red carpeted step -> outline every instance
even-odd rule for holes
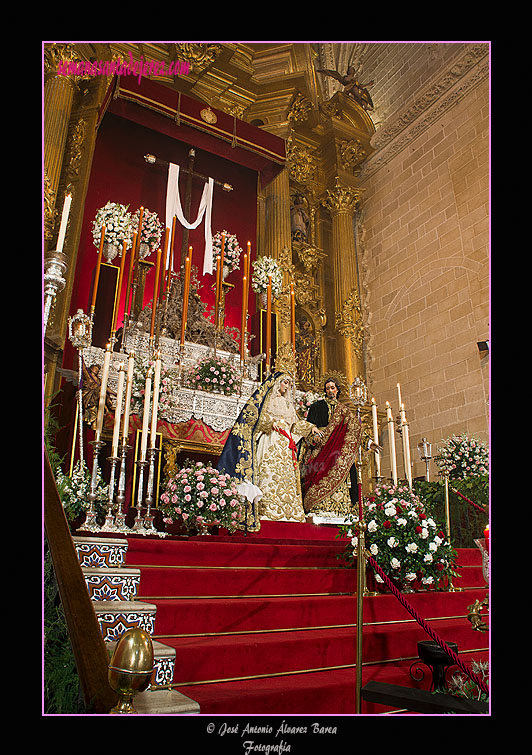
[[[294,672],[352,664],[356,662],[356,629],[350,627],[281,632],[257,633],[241,635],[210,636],[187,638],[165,638],[164,643],[176,649],[174,683],[179,685],[200,681],[213,681],[249,676],[261,676],[271,674],[289,674]],[[363,657],[365,664],[417,656],[417,641],[428,639],[425,631],[416,624],[403,623],[365,626],[363,636]],[[472,650],[478,640],[466,619],[460,620],[449,620],[429,622],[431,627],[444,641],[456,642],[460,650]]]
[[[181,599],[151,601],[157,606],[155,634],[163,638],[168,635],[252,631],[266,631],[272,629],[282,629],[344,625],[354,623],[356,619],[356,599],[352,596],[305,596],[299,597],[215,599],[209,600]]]
[[[313,567],[294,569],[286,567],[281,568],[269,567],[243,567],[238,569],[227,567],[201,568],[143,567],[141,583],[138,591],[139,598],[146,600],[157,597],[186,596],[224,596],[235,597],[245,595],[285,595],[354,593],[356,588],[356,571],[340,568],[330,569]]]
[[[137,565],[226,566],[329,566],[334,567],[343,566],[343,561],[337,557],[343,550],[342,544],[333,540],[326,542],[315,541],[294,543],[270,543],[263,540],[250,541],[244,538],[228,538],[223,540],[213,537],[186,538],[158,540],[147,538],[128,538],[127,566]]]

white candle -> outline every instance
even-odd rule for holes
[[[377,415],[377,408],[374,396],[372,399],[372,413],[373,427],[374,443],[379,446],[378,420]],[[380,453],[376,450],[375,455],[376,477],[380,477],[380,468],[381,464],[380,457]]]
[[[391,472],[394,485],[397,485],[398,480],[397,475],[396,450],[395,449],[395,431],[393,418],[389,402],[387,400],[386,405],[388,428]]]
[[[65,197],[62,214],[61,222],[58,237],[56,251],[61,253],[63,248],[69,214],[72,200],[72,196],[68,193]]]
[[[399,383],[397,383],[398,399],[398,403],[401,408],[402,405],[401,387]]]
[[[160,352],[157,352],[155,364],[154,384],[153,395],[152,417],[151,422],[151,428],[150,447],[155,449],[156,443],[156,438],[157,418],[161,369],[161,363]]]
[[[111,344],[107,344],[104,360],[101,379],[99,401],[96,424],[96,440],[100,440],[103,427],[104,414],[106,399],[109,370],[111,355]]]
[[[409,436],[409,430],[405,414],[404,403],[401,406],[401,421],[402,433],[403,455],[404,460],[405,474],[409,484],[409,487],[412,488],[412,477],[410,457]]]
[[[134,363],[135,356],[133,352],[130,352],[128,360],[128,367],[126,389],[126,393],[124,413],[123,421],[122,440],[123,444],[126,445],[129,434],[129,421],[133,381]]]
[[[143,418],[141,442],[141,450],[140,461],[146,461],[146,454],[148,435],[149,416],[150,408],[150,401],[152,378],[153,369],[151,366],[148,370],[146,377]]]
[[[115,413],[112,446],[112,457],[115,458],[118,456],[118,447],[120,426],[120,422],[122,407],[122,402],[124,389],[125,371],[124,363],[121,363],[119,367],[118,382]]]

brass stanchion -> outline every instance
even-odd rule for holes
[[[440,472],[444,482],[444,501],[445,511],[446,529],[447,539],[451,542],[451,526],[450,515],[449,492],[449,475],[447,471]],[[463,591],[463,588],[458,588],[453,585],[452,576],[449,576],[448,592],[458,592]]]
[[[361,711],[362,666],[363,623],[363,601],[365,585],[365,565],[366,561],[365,552],[365,536],[366,524],[361,518],[358,523],[358,541],[357,564],[357,621],[356,644],[357,649],[356,656],[356,681],[355,704],[355,711],[358,715]]]

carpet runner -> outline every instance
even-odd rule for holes
[[[171,687],[199,703],[201,714],[350,714],[355,712],[356,616],[356,569],[347,569],[337,557],[344,545],[336,537],[337,528],[322,525],[264,522],[260,532],[248,535],[156,538],[129,537],[125,566],[141,570],[137,599],[156,606],[153,639],[176,651]],[[431,639],[392,594],[364,597],[363,684],[372,680],[429,690],[432,679],[431,671],[418,660],[417,641]],[[422,592],[408,595],[408,601],[443,640],[457,643],[460,657],[469,667],[471,660],[488,660],[487,633],[475,632],[467,618],[468,606],[487,595],[479,550],[459,550],[460,578],[454,581],[460,592]],[[385,713],[387,708],[363,701],[361,713]]]

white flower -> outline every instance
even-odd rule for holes
[[[414,573],[407,573],[405,578],[406,578],[407,581],[414,581],[416,578],[416,574]]]
[[[422,528],[422,533],[421,531],[420,536],[422,539],[426,539],[429,535],[428,529],[424,528]]]
[[[384,512],[386,516],[391,517],[395,516],[397,512],[396,508],[393,504],[389,503],[385,506]]]
[[[354,548],[358,547],[358,536],[357,538],[356,536],[351,539],[351,543]]]
[[[430,585],[434,583],[434,578],[431,576],[426,576],[422,577],[422,583],[426,585]]]
[[[438,546],[435,542],[431,542],[428,547],[430,551],[434,552],[437,550]]]
[[[407,516],[411,517],[412,518],[418,518],[418,514],[417,511],[413,510],[411,510],[407,512]]]
[[[401,517],[397,519],[397,524],[401,526],[405,526],[407,524],[407,520],[405,518]]]
[[[367,531],[370,532],[376,532],[378,528],[378,526],[375,520],[371,520],[368,524],[367,527]]]
[[[417,553],[418,549],[418,548],[417,544],[413,543],[409,543],[405,548],[407,552],[413,553]]]
[[[378,548],[376,544],[371,544],[370,549],[369,549],[371,554],[375,556],[376,555],[378,554]]]
[[[399,544],[395,537],[391,536],[393,537],[388,538],[387,543],[388,546],[392,548],[397,547],[398,543]]]
[[[394,569],[399,569],[401,565],[400,561],[396,558],[394,556],[391,561],[391,567]]]
[[[433,556],[430,554],[426,554],[424,557],[424,562],[428,563],[432,563],[433,561]]]

